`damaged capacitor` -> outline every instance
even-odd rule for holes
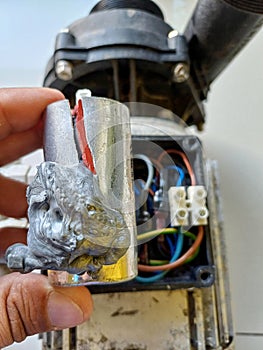
[[[50,270],[49,275],[53,283],[63,285],[76,285],[94,282],[118,282],[131,279],[136,275],[135,240],[135,216],[131,169],[131,139],[128,108],[120,103],[109,99],[83,96],[78,102],[74,118],[67,100],[56,102],[47,107],[45,122],[44,151],[45,161],[38,168],[36,177],[27,189],[29,227],[27,245],[16,244],[8,248],[6,255],[8,268],[30,273],[33,269]]]

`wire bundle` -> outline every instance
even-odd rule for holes
[[[198,235],[184,230],[180,227],[176,228],[172,227],[167,228],[159,226],[157,218],[157,229],[137,235],[138,244],[148,244],[152,240],[156,238],[157,247],[163,257],[166,253],[166,258],[154,259],[156,258],[149,258],[145,264],[139,262],[138,267],[139,272],[143,273],[152,274],[151,276],[137,276],[136,281],[143,283],[151,283],[159,280],[163,278],[173,269],[184,264],[190,263],[198,254],[200,249],[200,245],[203,239],[204,234],[204,230],[202,226],[198,227]],[[178,174],[178,179],[175,186],[183,186],[183,182],[185,178],[185,171],[186,170],[190,179],[191,185],[196,185],[196,180],[195,175],[192,167],[187,157],[183,152],[174,149],[170,149],[161,153],[157,160],[152,160],[146,156],[141,154],[136,155],[133,157],[144,161],[147,166],[148,176],[143,188],[146,191],[152,196],[155,194],[151,186],[154,179],[154,168],[153,163],[157,165],[157,177],[163,167],[162,162],[165,156],[172,154],[180,157],[182,160],[185,170],[183,170],[179,165],[169,165],[164,168],[169,169],[174,169]],[[185,241],[185,237],[188,237],[192,242],[192,244],[188,250],[184,252]],[[168,259],[168,252],[170,256]],[[148,243],[143,243],[147,241]]]

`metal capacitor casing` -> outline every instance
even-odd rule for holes
[[[130,234],[130,244],[125,254],[115,264],[103,265],[99,272],[96,280],[85,281],[85,275],[71,274],[65,271],[57,271],[49,270],[49,276],[52,283],[62,285],[75,285],[95,283],[110,283],[127,281],[135,277],[137,273],[137,265],[136,232],[134,201],[131,162],[131,138],[129,110],[126,106],[116,101],[105,98],[89,97],[82,97],[83,118],[86,136],[95,166],[99,189],[107,200],[107,205],[120,212],[123,216]],[[65,165],[70,167],[79,162],[80,147],[77,132],[78,126],[73,124],[68,101],[64,100],[49,105],[46,113],[44,143],[45,160]]]
[[[46,113],[45,121],[44,140],[44,153],[45,161],[49,161],[56,162],[63,165],[68,166],[74,165],[78,164],[79,160],[78,152],[77,152],[74,134],[73,122],[72,119],[68,100],[62,100],[51,104],[47,106]]]

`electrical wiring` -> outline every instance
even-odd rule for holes
[[[175,234],[179,231],[175,228],[163,228],[165,229],[154,230],[144,233],[138,235],[137,237],[137,241],[138,241],[140,245],[141,243],[156,237],[157,236],[163,234],[167,235],[168,234]],[[196,236],[192,233],[188,231],[182,231],[183,234],[188,237],[192,239],[192,240],[196,240]]]
[[[170,270],[170,269],[164,271],[154,275],[155,276],[145,277],[138,276],[137,275],[136,280],[141,283],[152,283],[163,278]],[[156,260],[149,260],[150,265],[153,265],[158,267],[166,263],[169,264],[178,259],[179,255],[177,255],[180,248],[180,240],[179,242],[179,246],[178,251],[175,251],[173,257],[170,261]],[[160,234],[173,234],[178,233],[178,230],[177,230],[173,228],[168,229],[160,230]],[[200,246],[199,248],[199,245],[198,247],[194,253],[187,259],[186,259],[184,263],[188,263],[190,262],[198,255]],[[183,234],[181,235],[187,236],[193,240],[196,240],[196,236],[192,233],[187,231],[184,231],[180,233]],[[154,233],[154,237],[157,235],[155,235],[158,230],[153,231],[143,234],[139,235],[142,236],[148,235]]]
[[[140,189],[145,190],[146,188],[146,184],[144,180],[142,179],[136,179],[136,182],[134,182],[134,191],[135,195],[139,195],[140,193]],[[147,189],[149,193],[150,193],[153,198],[154,194],[154,191],[150,188]],[[139,190],[137,186],[138,182],[140,184],[140,188]]]
[[[144,277],[138,276],[134,279],[137,281],[141,283],[152,283],[163,278],[168,272],[170,270],[166,270],[168,271],[165,271],[150,277]]]
[[[188,159],[184,153],[180,151],[173,149],[169,149],[164,151],[163,151],[160,155],[157,161],[159,162],[157,163],[161,163],[162,160],[165,155],[170,154],[175,154],[180,156],[184,162],[190,177],[191,181],[191,185],[196,185],[196,180],[195,175],[193,171],[192,167]]]
[[[176,246],[176,244],[173,244],[172,240],[171,239],[167,234],[165,237],[166,242],[168,243],[169,249],[169,250],[171,253],[172,254],[174,253]]]
[[[143,154],[137,154],[132,157],[135,159],[139,159],[145,162],[147,166],[148,172],[148,176],[146,181],[144,190],[149,190],[150,187],[154,176],[154,168],[152,163],[150,159],[151,158],[149,158]]]
[[[175,261],[171,263],[162,265],[160,266],[151,266],[139,264],[138,266],[138,270],[140,271],[149,272],[163,271],[169,269],[171,269],[177,267],[181,265],[196,252],[202,241],[204,234],[204,230],[203,226],[199,226],[198,230],[198,234],[195,241],[192,246],[188,249],[188,251]]]
[[[171,165],[164,168],[171,169],[175,169],[179,174],[179,178],[176,184],[176,186],[182,186],[185,175],[183,169],[182,170],[179,166],[175,165]]]
[[[148,240],[150,240],[162,234],[174,234],[178,231],[174,228],[167,228],[163,229],[160,229],[151,231],[141,234],[137,235],[137,238],[138,244],[141,244]]]
[[[159,162],[157,162],[159,161],[153,158],[150,158],[151,161],[154,165],[156,169],[156,172],[159,173],[160,169],[164,168],[163,167],[161,163]]]
[[[169,261],[167,260],[154,260],[150,259],[149,262],[149,264],[154,266],[158,266],[166,264],[169,264]],[[185,261],[183,264],[187,264],[194,260],[198,255],[200,251],[200,245],[197,250],[187,259]]]
[[[164,240],[166,241],[159,242],[158,243],[158,249],[162,255],[167,249],[165,243],[166,242],[168,244],[169,248],[168,253],[173,254],[176,248],[176,244],[173,243],[170,237],[166,235]],[[175,185],[177,186],[181,186],[183,182],[184,178],[184,171],[180,167],[175,165],[170,165],[172,166],[165,167],[165,169],[171,169],[176,171],[179,175],[178,179]],[[157,228],[161,228],[165,226],[167,226],[162,222],[160,222],[160,218],[158,217],[156,221],[156,224]]]
[[[169,262],[169,260],[160,260],[150,259],[149,262],[150,265],[155,266],[159,266],[164,264],[168,264]]]
[[[162,279],[170,270],[182,265],[190,262],[197,257],[204,234],[204,230],[203,226],[199,226],[197,235],[187,231],[183,232],[181,227],[177,228],[166,228],[162,229],[164,222],[162,225],[158,225],[158,221],[157,219],[156,224],[157,229],[141,234],[137,235],[138,244],[142,244],[160,235],[164,235],[164,239],[160,243],[158,239],[156,242],[160,253],[155,255],[146,262],[143,258],[143,263],[138,263],[138,268],[139,272],[151,273],[154,275],[147,277],[137,276],[136,281],[144,283],[150,283]],[[189,175],[191,184],[192,186],[196,185],[196,178],[192,167],[186,155],[181,151],[173,149],[169,149],[162,152],[157,160],[155,159],[150,159],[146,156],[138,154],[133,157],[141,159],[146,163],[148,170],[148,176],[145,185],[146,190],[148,185],[154,192],[158,191],[158,183],[160,180],[160,176],[169,176],[170,182],[175,175],[169,173],[162,175],[162,169],[175,169],[179,175],[174,186],[184,186],[185,172]],[[175,164],[164,162],[164,157],[173,154],[178,155],[183,161],[178,163],[183,165],[182,167]],[[193,242],[190,248],[184,253],[182,253],[183,248],[184,236],[188,236]],[[154,167],[156,171],[156,177],[153,183],[153,171]],[[173,235],[177,235],[177,238],[173,239]],[[151,166],[152,171],[149,170]],[[146,243],[145,247],[148,247]]]
[[[173,228],[164,228],[166,229],[155,230],[144,233],[137,236],[137,240],[139,245],[148,240],[150,240],[158,236],[159,235],[167,235],[171,234],[172,235],[178,233],[177,229]],[[152,259],[154,260],[149,260],[150,265],[162,265],[165,263],[169,264],[169,261],[162,260],[158,260]],[[195,259],[195,258],[198,254],[200,249],[200,245],[196,250],[190,257],[186,259],[185,263],[188,263]],[[196,240],[196,236],[192,233],[188,231],[182,231],[182,234],[187,237],[194,241]]]
[[[159,240],[158,238],[156,243],[156,247],[158,250],[158,254],[160,254],[160,259],[164,259],[166,260],[170,258],[174,251],[175,247],[173,246],[171,250],[169,247],[166,243],[169,243],[166,240],[166,238],[160,236]]]
[[[150,265],[154,266],[158,266],[166,264],[170,263],[169,262],[168,260],[158,260],[150,259],[149,262]],[[199,253],[200,249],[200,247],[198,247],[198,248],[192,256],[187,259],[184,263],[185,264],[189,263],[195,259]]]
[[[181,253],[183,248],[184,236],[181,232],[181,229],[179,229],[178,238],[175,251],[170,261],[170,264],[176,261],[179,257]],[[138,276],[136,278],[137,281],[143,283],[151,283],[160,279],[164,277],[169,271],[170,270],[165,270],[167,271],[161,272],[153,276],[148,277],[144,277]]]

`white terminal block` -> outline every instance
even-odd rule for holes
[[[205,187],[200,185],[201,186],[189,186],[186,192],[186,188],[182,186],[175,187],[171,187],[168,191],[168,195],[170,208],[170,218],[172,226],[185,226],[189,225],[191,226],[208,225],[208,217],[209,213],[206,204],[207,193]]]
[[[189,215],[187,206],[186,193],[185,187],[181,186],[177,186],[179,187],[172,187],[168,190],[168,194],[170,209],[170,215],[171,225],[174,226],[184,226],[188,225],[188,217]]]
[[[192,226],[207,225],[208,223],[208,217],[209,213],[207,208],[206,205],[207,194],[206,190],[204,186],[198,185],[200,186],[189,186],[187,189],[187,194],[189,203],[190,219],[190,223]]]

